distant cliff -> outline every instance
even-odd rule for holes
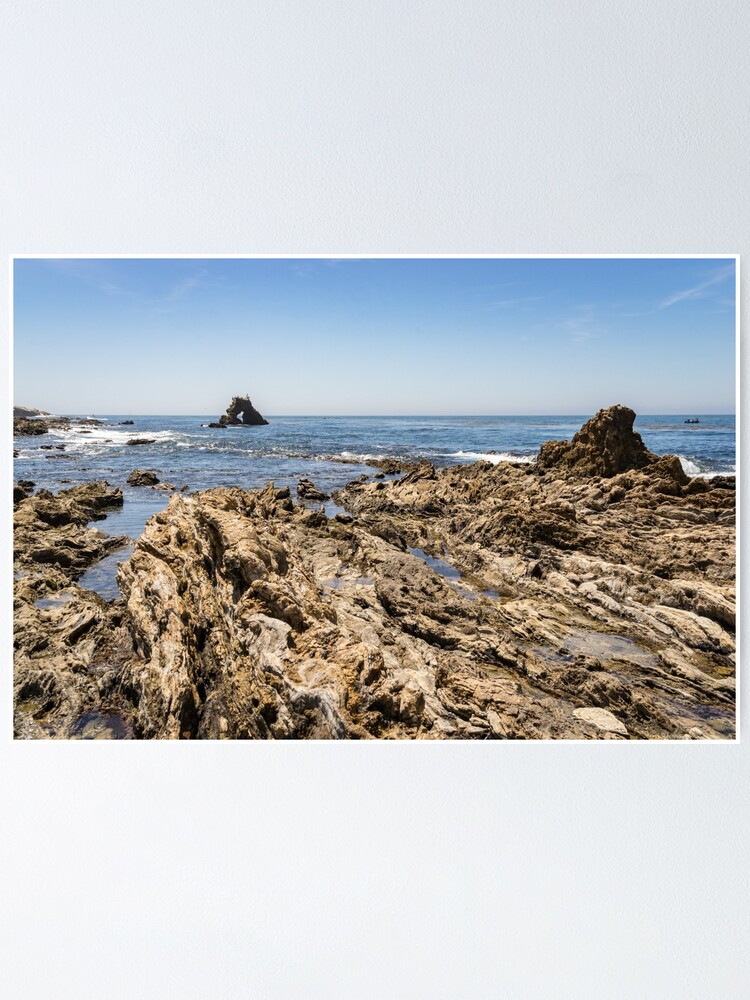
[[[22,406],[14,406],[13,414],[14,418],[29,418],[37,416],[45,416],[49,415],[48,411]]]

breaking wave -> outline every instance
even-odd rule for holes
[[[508,462],[522,464],[532,464],[536,459],[536,455],[524,454],[520,454],[512,452],[471,452],[460,451],[452,453],[450,457],[457,458],[463,461],[487,461],[493,464],[498,464],[502,462]]]

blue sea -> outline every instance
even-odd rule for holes
[[[153,470],[161,480],[191,491],[218,486],[261,487],[271,480],[294,491],[299,477],[306,477],[328,493],[363,474],[372,475],[375,470],[365,463],[368,458],[426,459],[439,466],[483,460],[494,462],[532,462],[544,440],[571,438],[591,414],[571,416],[338,417],[268,416],[268,426],[217,429],[206,426],[217,416],[145,416],[78,414],[103,420],[102,426],[59,429],[44,435],[16,438],[15,478],[34,481],[37,488],[58,489],[99,478],[123,488],[125,500],[124,510],[112,513],[99,526],[110,533],[139,535],[148,516],[165,506],[172,494],[126,484],[127,477],[134,468]],[[676,414],[638,417],[635,426],[649,449],[658,454],[677,454],[689,475],[733,474],[736,467],[736,436],[734,415]],[[135,437],[153,438],[153,444],[132,446],[126,443]],[[64,450],[42,448],[41,445],[65,445]],[[684,420],[698,416],[699,424],[686,424]],[[120,422],[132,418],[133,426]]]

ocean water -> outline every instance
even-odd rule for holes
[[[328,493],[363,474],[372,475],[375,471],[365,463],[368,458],[426,459],[439,466],[480,460],[533,462],[541,443],[549,439],[570,439],[590,416],[486,417],[270,417],[268,426],[218,429],[206,426],[215,416],[143,416],[80,414],[104,421],[100,427],[59,429],[45,435],[15,438],[14,477],[54,491],[94,479],[105,479],[124,490],[125,508],[111,513],[98,526],[110,533],[138,536],[147,517],[164,507],[172,493],[127,485],[127,476],[135,468],[153,470],[160,480],[191,491],[218,486],[261,487],[271,480],[294,491],[299,478],[304,476]],[[679,414],[637,417],[635,426],[649,449],[658,454],[678,454],[688,475],[733,474],[736,467],[735,417],[726,415]],[[128,446],[127,441],[137,437],[154,439],[152,444]],[[685,424],[686,418],[698,416],[700,424]],[[41,445],[65,445],[63,450],[45,448]],[[133,426],[120,424],[132,418]]]

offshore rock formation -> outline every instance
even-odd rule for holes
[[[600,411],[585,424],[574,436],[572,442],[548,441],[542,444],[536,464],[543,468],[552,468],[559,472],[569,472],[581,477],[601,476],[610,477],[629,470],[642,468],[659,461],[659,457],[647,450],[639,434],[633,431],[635,412],[627,407],[616,405]],[[683,484],[688,481],[683,472],[679,477]]]
[[[251,400],[247,397],[235,396],[227,409],[226,414],[220,417],[219,423],[224,426],[251,425],[257,426],[262,425],[267,425],[268,421],[253,407]]]
[[[39,409],[18,405],[13,407],[13,418],[31,418],[39,416],[49,416],[49,412]]]
[[[123,599],[108,604],[71,583],[78,566],[32,560],[36,536],[26,538],[39,498],[20,488],[17,569],[41,568],[41,578],[23,577],[16,583],[16,734],[30,736],[76,734],[93,713],[120,720],[138,738],[329,738],[712,739],[733,737],[735,729],[735,494],[733,477],[687,480],[669,459],[644,460],[625,432],[628,418],[606,411],[589,423],[605,433],[577,437],[558,466],[477,463],[440,470],[422,462],[397,481],[353,482],[333,498],[350,513],[329,519],[321,510],[293,503],[288,489],[242,490],[228,487],[175,498],[151,520],[118,574]],[[581,475],[604,443],[608,468],[633,460],[636,466],[611,474]],[[37,609],[33,599],[63,595],[68,603],[52,609]]]
[[[34,436],[48,433],[49,428],[45,420],[34,418],[35,419],[14,416],[13,430],[14,436]]]
[[[13,436],[27,436],[43,434],[54,428],[84,427],[101,426],[103,422],[95,418],[45,417],[28,418],[23,416],[17,416],[14,409]]]
[[[155,472],[150,470],[134,469],[127,478],[128,485],[135,486],[154,486],[159,484],[159,479]]]

